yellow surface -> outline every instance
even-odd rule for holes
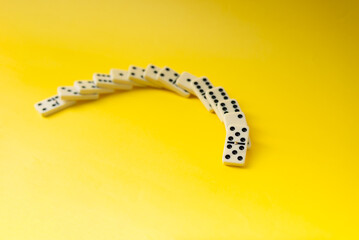
[[[358,64],[358,1],[142,1],[84,1],[79,0],[45,1],[1,1],[0,16],[0,75],[2,86],[0,99],[0,239],[97,239],[357,239],[359,153],[358,148],[359,97]],[[156,89],[143,89],[105,96],[99,100],[80,104],[48,118],[41,118],[32,104],[54,94],[58,85],[71,85],[75,80],[90,79],[93,72],[108,72],[111,67],[124,68],[131,64],[145,66],[149,63],[170,66],[179,71],[208,76],[215,85],[225,87],[229,94],[239,101],[251,128],[252,149],[247,153],[247,168],[233,168],[222,165],[221,158],[226,130],[215,115],[207,112],[198,100],[182,98],[170,92]]]

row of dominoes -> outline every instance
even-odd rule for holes
[[[197,97],[208,111],[215,112],[221,122],[224,122],[226,130],[226,140],[223,153],[223,163],[227,165],[242,166],[245,162],[246,150],[250,147],[249,130],[245,116],[241,110],[237,101],[229,97],[223,87],[214,87],[207,77],[198,77],[186,72],[180,74],[168,67],[161,68],[151,64],[144,68],[131,65],[128,70],[111,69],[110,74],[97,73],[93,74],[93,80],[87,80],[75,81],[74,86],[60,86],[57,90],[58,94],[35,104],[36,110],[43,116],[47,116],[73,105],[78,101],[83,100],[91,100],[98,99],[100,94],[112,93],[116,90],[131,90],[133,86],[140,87],[144,87],[165,88],[178,94],[183,97],[189,97],[191,94]]]

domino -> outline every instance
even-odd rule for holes
[[[158,81],[157,77],[159,73],[161,70],[161,68],[156,66],[152,64],[149,64],[146,68],[143,75],[145,79],[154,85],[155,85],[159,88],[162,88],[162,84]]]
[[[110,72],[111,80],[115,83],[131,85],[133,85],[133,82],[129,80],[128,71],[124,70],[116,69],[111,69]]]
[[[212,108],[205,95],[205,92],[208,90],[213,89],[213,86],[211,82],[205,77],[201,77],[197,79],[193,81],[192,81],[191,85],[192,89],[195,94],[199,99],[207,110],[211,112]]]
[[[177,85],[183,89],[184,89],[194,95],[195,95],[194,91],[192,89],[191,82],[198,78],[197,77],[187,72],[183,72],[179,77],[176,82],[176,86]]]
[[[132,89],[132,85],[126,84],[124,84],[114,83],[111,78],[111,75],[107,74],[98,73],[94,73],[93,76],[93,80],[97,87],[106,88],[118,90],[128,90]]]
[[[57,90],[59,97],[60,95],[61,100],[71,100],[75,101],[80,100],[94,100],[99,98],[99,94],[96,93],[92,94],[87,94],[83,95],[79,93],[79,92],[75,87],[69,86],[59,86]]]
[[[181,88],[175,84],[177,79],[179,76],[179,74],[172,69],[166,66],[158,73],[157,79],[163,86],[172,91],[178,94],[183,97],[189,97],[190,93],[185,90]]]
[[[225,165],[238,166],[243,166],[245,163],[246,154],[247,148],[247,144],[249,133],[249,127],[246,125],[230,125],[226,130],[226,139],[224,147],[222,160]]]
[[[246,118],[243,112],[237,111],[239,112],[234,112],[228,113],[224,115],[224,120],[225,128],[227,129],[229,126],[234,125],[239,125],[246,126],[247,124]],[[247,145],[248,149],[251,148],[251,141],[249,136],[248,139]]]
[[[84,95],[87,94],[93,94],[98,93],[96,94],[112,93],[116,90],[112,89],[104,88],[100,88],[93,82],[95,81],[83,80],[79,80],[81,81],[76,81],[74,82],[74,86],[79,92],[79,93]]]
[[[145,79],[144,76],[145,69],[137,66],[131,65],[130,65],[128,70],[129,78],[130,80],[136,84],[136,86],[144,87],[145,86],[150,86],[154,87],[157,86],[153,84]]]
[[[206,92],[206,97],[209,103],[212,107],[212,108],[218,117],[220,118],[220,115],[218,110],[217,105],[219,102],[220,101],[227,100],[229,99],[228,95],[224,89],[222,88],[224,87],[216,87],[207,91]]]
[[[73,105],[77,102],[75,101],[67,101],[61,100],[59,96],[57,95],[56,95],[49,98],[36,103],[35,104],[34,106],[37,111],[43,116],[45,117],[60,111]]]
[[[235,112],[241,112],[241,110],[237,101],[238,100],[232,99],[228,99],[230,100],[220,101],[219,104],[218,102],[217,109],[219,113],[218,117],[220,118],[221,122],[223,122],[224,116],[225,114]]]

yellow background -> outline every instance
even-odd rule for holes
[[[38,0],[34,1],[2,0],[0,11],[0,78],[1,82],[0,107],[0,239],[149,239],[358,239],[357,223],[358,209],[358,142],[359,102],[358,59],[358,1],[158,1],[72,0],[54,1]],[[221,162],[225,133],[224,127],[214,114],[208,113],[197,98],[184,99],[170,92],[154,89],[142,89],[105,96],[99,100],[80,104],[47,118],[40,117],[33,107],[34,103],[55,94],[58,85],[72,85],[75,80],[90,79],[93,72],[109,72],[110,68],[126,68],[131,64],[145,66],[149,63],[171,66],[179,72],[187,71],[199,76],[206,75],[215,85],[225,87],[230,96],[238,100],[251,128],[252,147],[247,156],[248,165],[244,168],[225,167]]]

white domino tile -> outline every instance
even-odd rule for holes
[[[204,106],[208,111],[212,111],[213,110],[205,95],[205,92],[208,90],[213,89],[213,85],[212,84],[208,79],[207,77],[200,77],[193,81],[192,80],[191,86],[193,91],[198,98],[202,103]]]
[[[243,166],[245,163],[247,147],[247,144],[249,136],[249,127],[246,125],[230,125],[226,130],[226,138],[224,147],[222,160],[225,165],[238,166]]]
[[[43,116],[45,117],[60,111],[73,105],[77,102],[75,101],[69,101],[61,100],[59,96],[57,95],[51,97],[36,103],[35,104],[34,106],[37,111]]]

